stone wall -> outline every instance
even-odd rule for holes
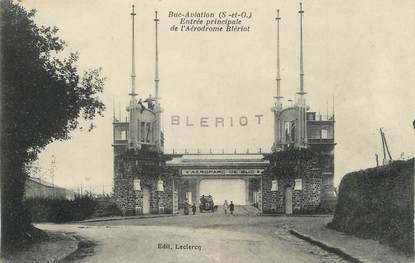
[[[285,202],[285,193],[287,188],[291,186],[292,192],[292,208],[294,214],[309,213],[317,213],[320,206],[321,200],[322,174],[317,159],[309,152],[304,155],[302,151],[290,150],[284,153],[280,152],[270,156],[270,167],[263,175],[262,183],[263,213],[286,213]],[[295,179],[302,179],[302,190],[295,190]],[[272,191],[272,180],[278,181],[278,191]]]
[[[295,179],[302,179],[302,190],[293,190],[293,213],[313,213],[317,212],[320,205],[321,185],[322,180],[320,171],[319,169],[309,170],[304,176],[292,174],[292,176],[287,175],[287,176],[275,174],[266,174],[263,178],[263,213],[285,213],[285,191],[287,187],[295,188]],[[271,191],[272,183],[273,179],[278,181],[278,191]]]
[[[173,181],[172,174],[167,171],[163,154],[151,152],[127,152],[114,157],[114,198],[117,205],[125,216],[127,215],[143,213],[143,188],[149,189],[150,195],[149,203],[150,205],[150,213],[156,214],[161,213],[173,213]],[[141,190],[134,190],[134,179],[140,179]],[[159,180],[163,180],[163,191],[158,191],[157,186]]]
[[[404,161],[396,161],[389,165],[380,167],[372,168],[347,174],[342,179],[339,190],[338,201],[333,220],[329,226],[337,230],[361,237],[370,238],[384,242],[410,253],[414,253],[414,173],[415,159]]]
[[[321,170],[322,172],[322,177],[321,200],[321,208],[325,211],[329,212],[333,212],[336,204],[335,190],[334,185],[334,144],[310,144],[310,150],[318,155]]]

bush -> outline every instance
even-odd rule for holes
[[[72,201],[63,199],[64,200],[52,199],[50,203],[50,207],[48,211],[47,220],[53,222],[58,223],[72,221],[74,218],[72,206]]]
[[[24,204],[26,208],[29,212],[31,218],[33,222],[49,222],[60,223],[74,221],[78,221],[86,219],[92,216],[96,209],[97,205],[96,201],[90,196],[86,195],[87,196],[76,196],[74,200],[59,199],[45,198],[34,198],[25,200]]]
[[[85,196],[81,197],[75,198],[72,204],[72,209],[74,217],[74,220],[83,220],[91,217],[94,213],[97,207],[97,203],[92,197],[88,196]]]
[[[106,207],[105,207],[104,211],[104,215],[102,216],[121,216],[122,214],[122,212],[114,202],[113,204],[111,204]]]

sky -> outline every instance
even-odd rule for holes
[[[281,89],[285,104],[299,90],[299,27],[298,2],[283,0],[249,1],[233,0],[227,1],[209,0],[191,1],[187,0],[153,1],[79,0],[25,0],[20,3],[27,9],[38,9],[35,21],[39,25],[53,25],[59,28],[59,35],[68,45],[65,52],[78,51],[80,55],[79,70],[101,67],[108,80],[101,98],[107,107],[104,117],[95,119],[96,128],[91,132],[76,130],[71,135],[71,140],[53,142],[39,155],[39,164],[46,179],[50,181],[51,156],[55,156],[54,183],[60,186],[76,189],[81,187],[98,192],[111,192],[113,171],[112,136],[113,101],[117,117],[121,112],[124,119],[130,85],[131,65],[131,4],[136,5],[136,84],[138,93],[144,97],[154,93],[154,10],[159,11],[159,29],[160,92],[167,152],[199,149],[206,152],[211,149],[215,152],[241,152],[270,151],[273,139],[272,107],[276,89],[276,10],[280,8],[281,24],[280,35],[281,69]],[[411,0],[393,1],[379,0],[322,0],[316,1],[304,0],[304,63],[306,99],[312,110],[325,114],[333,111],[333,96],[336,120],[335,131],[335,185],[348,172],[375,166],[375,152],[382,156],[382,146],[378,129],[383,127],[393,159],[415,157],[415,130],[411,127],[415,116],[415,76],[414,71],[415,61],[415,2]],[[197,11],[218,12],[252,12],[252,18],[245,24],[250,26],[250,32],[175,32],[169,30],[178,20],[167,16],[171,12]],[[248,117],[248,125],[230,127],[229,118],[234,118],[236,124],[241,115]],[[225,117],[225,127],[215,127],[212,121],[216,117]],[[181,125],[171,126],[171,115],[180,115]],[[209,117],[209,128],[198,125],[201,117]],[[195,126],[187,128],[184,124],[186,115]],[[263,115],[261,124],[257,124],[257,114]]]

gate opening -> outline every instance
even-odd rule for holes
[[[227,200],[229,204],[231,200],[236,205],[246,205],[247,191],[246,181],[241,179],[205,179],[200,182],[200,195],[212,195],[215,205],[221,205],[225,202],[223,201]]]

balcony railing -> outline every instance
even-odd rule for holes
[[[335,143],[333,138],[321,139],[323,138],[308,138],[308,143],[311,144],[333,144]]]
[[[307,120],[310,121],[334,121],[334,117],[333,115],[329,115],[315,114],[315,115],[311,117],[310,115]]]

